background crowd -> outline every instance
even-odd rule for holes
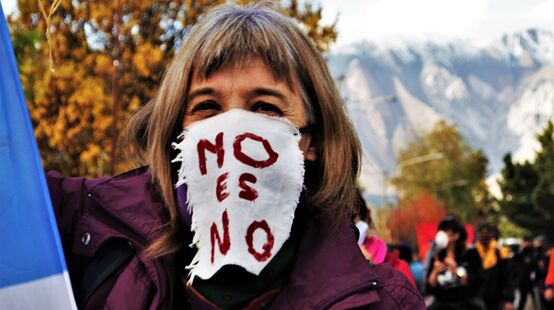
[[[377,235],[371,216],[371,212],[360,197],[358,212],[354,214],[353,221],[359,234],[359,243],[362,254],[373,264],[387,264],[403,273],[420,291],[425,297],[428,309],[554,309],[554,259],[550,242],[543,235],[526,237],[520,240],[502,240],[497,226],[493,223],[485,222],[476,225],[476,234],[470,241],[465,225],[454,215],[447,215],[437,225],[437,233],[422,261],[418,260],[414,250],[408,243],[388,244]]]

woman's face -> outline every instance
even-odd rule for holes
[[[245,64],[239,63],[226,66],[213,74],[207,79],[201,79],[195,74],[192,80],[187,105],[183,122],[183,128],[193,123],[228,111],[232,109],[240,109],[272,116],[283,117],[287,119],[297,128],[304,128],[307,124],[307,117],[298,81],[294,78],[292,90],[286,81],[275,80],[270,70],[260,58],[254,58]],[[315,148],[310,145],[311,139],[310,134],[303,134],[299,144],[306,160],[316,160]]]
[[[449,240],[449,244],[451,243],[455,243],[459,238],[461,233],[455,232],[452,230],[447,230],[445,231],[447,235]]]

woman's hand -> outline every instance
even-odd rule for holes
[[[449,268],[445,261],[444,263],[443,261],[437,260],[434,262],[434,266],[433,271],[434,272],[438,275],[438,274],[443,272]]]
[[[458,266],[456,260],[453,258],[448,256],[444,258],[444,263],[450,271],[454,274],[456,274],[456,270]]]
[[[444,271],[447,270],[448,266],[441,261],[437,259],[436,259],[433,264],[433,268],[430,274],[429,275],[428,282],[429,286],[434,287],[436,287],[438,282],[438,274],[439,274]]]
[[[544,297],[547,301],[551,301],[554,300],[554,290],[553,288],[549,288],[544,291]]]

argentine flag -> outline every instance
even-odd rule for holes
[[[3,11],[0,4],[0,309],[76,309],[72,291],[54,216],[52,211],[51,202],[28,111],[20,84],[9,33]]]

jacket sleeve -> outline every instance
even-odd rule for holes
[[[517,274],[515,271],[516,267],[514,262],[506,258],[501,258],[498,263],[500,275],[500,283],[499,283],[502,287],[501,293],[502,301],[510,303],[513,303],[514,299],[514,293],[517,287]]]
[[[431,294],[434,292],[434,288],[429,285],[429,279],[430,275],[433,270],[434,266],[435,258],[433,254],[434,250],[433,251],[434,246],[432,245],[426,255],[424,262],[423,273],[422,294],[425,295]]]
[[[482,264],[482,260],[477,250],[473,248],[466,250],[464,262],[462,266],[466,269],[467,273],[467,286],[470,292],[475,296],[479,295],[482,289],[482,284],[484,281],[484,277]]]
[[[75,230],[75,226],[82,214],[83,204],[86,195],[85,184],[85,179],[81,177],[75,178],[66,178],[56,171],[51,171],[46,174],[47,182],[58,227],[64,250],[67,255],[67,250],[71,245],[73,238],[73,233]]]

